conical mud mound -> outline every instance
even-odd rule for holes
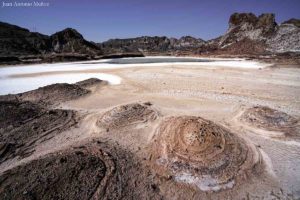
[[[38,159],[21,166],[9,170],[0,176],[0,193],[1,199],[83,199],[100,198],[103,193],[105,193],[105,188],[114,168],[113,163],[107,154],[104,155],[100,149],[94,146],[82,146],[82,147],[49,155],[43,158]]]
[[[248,109],[241,115],[240,120],[250,126],[270,131],[277,131],[284,132],[286,136],[297,137],[299,129],[299,120],[285,113],[268,107],[261,106],[257,106]]]
[[[101,116],[97,122],[98,126],[99,126],[110,129],[114,129],[123,127],[139,123],[144,123],[148,121],[152,121],[156,119],[158,115],[156,111],[155,110],[151,108],[151,104],[149,103],[140,104],[138,103],[131,103],[133,104],[129,104],[118,106],[106,112]]]
[[[157,136],[154,141],[153,150],[154,152],[155,164],[160,172],[173,175],[177,181],[195,185],[200,189],[204,191],[226,189],[231,188],[238,183],[240,178],[250,174],[254,171],[258,173],[262,167],[260,154],[253,145],[249,144],[243,139],[230,132],[224,128],[212,122],[199,117],[182,116],[180,117],[171,117],[163,121],[158,129]]]

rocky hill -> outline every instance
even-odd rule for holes
[[[6,23],[0,22],[0,56],[18,56],[37,55],[53,53],[72,53],[83,54],[96,55],[101,54],[101,49],[92,43],[85,40],[82,35],[78,33],[75,29],[68,28],[62,31],[56,33],[50,36],[44,35],[39,33],[31,32],[29,30],[13,25]]]
[[[13,25],[6,23],[0,22],[0,54],[1,56],[24,55],[28,55],[44,53],[48,51],[50,46],[50,40],[49,36],[43,35],[39,33],[30,32],[29,30]]]
[[[120,53],[137,52],[141,52],[146,55],[157,54],[170,54],[187,52],[194,53],[207,42],[201,39],[197,39],[190,36],[181,37],[180,39],[154,36],[155,37],[145,36],[142,37],[133,38],[125,39],[112,39],[102,43],[99,43],[98,46],[102,48],[105,53]]]
[[[67,28],[50,36],[51,46],[51,50],[57,53],[77,53],[94,55],[101,54],[101,49],[98,47],[93,43],[86,41],[80,33],[79,33],[74,29],[71,28]]]
[[[0,22],[0,62],[5,63],[17,63],[35,59],[41,62],[72,61],[99,58],[107,58],[150,55],[198,55],[202,54],[217,55],[221,54],[238,55],[249,55],[276,54],[289,52],[300,53],[300,20],[296,19],[291,19],[286,21],[281,24],[276,23],[274,14],[267,13],[257,16],[252,13],[233,13],[229,19],[229,27],[225,34],[211,40],[207,41],[189,36],[185,36],[178,39],[165,37],[153,36],[154,37],[146,36],[124,39],[111,39],[102,43],[95,43],[86,41],[82,35],[74,29],[68,28],[49,36],[34,32],[28,30],[11,24]]]
[[[231,52],[233,48],[236,52],[245,53],[254,50],[253,54],[254,53],[258,53],[267,52],[271,53],[288,52],[295,52],[300,51],[300,35],[299,20],[293,19],[287,21],[279,25],[276,23],[274,14],[263,14],[258,17],[251,13],[234,13],[229,20],[229,28],[226,33],[215,41],[214,45],[218,45],[217,46],[219,50],[227,51]],[[259,51],[255,51],[256,48]]]
[[[257,16],[252,13],[233,13],[229,19],[229,27],[225,34],[215,39],[206,41],[188,36],[182,37],[180,39],[163,37],[151,37],[147,36],[127,39],[112,39],[97,45],[102,48],[105,53],[118,53],[141,52],[145,55],[158,55],[162,54],[175,55],[184,55],[207,54],[269,54],[287,52],[300,52],[300,20],[294,19],[287,20],[281,24],[277,24],[274,14],[268,13]]]
[[[294,18],[290,19],[282,23],[283,24],[294,24],[292,25],[296,26],[300,28],[300,19],[297,19]]]
[[[289,23],[284,23],[277,26],[275,32],[266,42],[267,46],[267,50],[271,51],[272,52],[289,52],[287,51],[296,52],[300,52],[300,27],[295,25],[295,24],[288,22]]]

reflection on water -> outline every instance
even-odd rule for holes
[[[213,62],[214,60],[203,59],[195,58],[166,58],[162,57],[158,58],[150,58],[144,57],[146,58],[136,58],[124,59],[120,58],[116,59],[112,59],[105,62],[105,63],[114,64],[136,64],[153,63],[164,63],[189,62]]]

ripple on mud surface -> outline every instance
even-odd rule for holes
[[[9,169],[0,175],[0,193],[1,199],[76,199],[80,200],[95,199],[109,199],[113,200],[122,199],[162,199],[159,193],[151,187],[152,182],[149,176],[149,172],[131,152],[117,146],[111,142],[99,140],[90,140],[71,147],[67,147],[68,149],[49,154],[19,166]]]
[[[158,115],[156,111],[151,108],[151,104],[149,103],[140,104],[138,103],[131,103],[133,104],[129,104],[118,106],[104,113],[97,122],[97,125],[106,128],[110,129],[114,129],[123,127],[139,123],[141,123],[154,120],[156,119]]]
[[[11,101],[0,101],[0,163],[5,162],[6,160],[18,157],[24,158],[30,156],[35,150],[36,146],[52,138],[56,135],[73,126],[77,123],[76,111],[56,109],[49,110],[30,102],[23,102],[16,100]]]
[[[206,191],[212,190],[215,191],[222,189],[232,188],[238,181],[236,180],[254,173],[259,173],[262,166],[262,162],[260,153],[253,145],[222,127],[210,121],[200,117],[184,116],[179,117],[172,117],[168,118],[161,123],[154,141],[153,147],[155,164],[162,173],[171,173],[177,181],[195,185],[201,190]]]

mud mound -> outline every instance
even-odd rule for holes
[[[180,117],[171,117],[162,122],[158,130],[153,148],[154,154],[154,161],[155,165],[161,173],[172,174],[178,182],[188,183],[196,186],[203,191],[217,190],[231,188],[237,183],[241,183],[243,178],[254,172],[259,173],[261,169],[261,158],[260,154],[253,145],[249,144],[244,140],[220,126],[212,122],[199,117],[182,116]]]
[[[54,84],[43,87],[38,88],[38,89],[23,93],[18,95],[18,98],[24,101],[30,101],[38,103],[47,104],[51,104],[49,105],[55,104],[66,101],[72,100],[80,97],[89,93],[90,91],[79,86],[74,84],[60,83],[56,84]]]
[[[283,112],[269,108],[269,107],[260,106],[256,106],[248,109],[241,115],[240,119],[241,121],[246,123],[249,125],[259,128],[271,131],[277,131],[284,132],[286,136],[297,136],[297,129],[299,129],[299,121],[295,118]]]
[[[50,139],[61,132],[69,128],[77,123],[75,111],[54,109],[56,110],[48,110],[30,102],[10,101],[1,101],[0,106],[0,163],[15,157],[26,157],[30,155],[34,152],[37,145],[45,141]]]
[[[101,141],[94,141],[77,145],[66,150],[45,156],[37,160],[34,160],[24,165],[16,167],[4,172],[0,177],[0,193],[1,199],[78,199],[82,200],[89,199],[162,199],[157,189],[155,189],[149,176],[150,172],[144,169],[141,164],[131,152],[116,146],[109,142]]]
[[[100,84],[107,84],[107,81],[105,81],[95,78],[91,78],[89,79],[85,79],[87,80],[80,81],[74,84],[84,88],[92,87],[92,86]]]
[[[112,170],[107,158],[102,153],[100,149],[84,147],[75,149],[50,155],[38,160],[35,160],[23,166],[20,166],[6,172],[0,177],[0,196],[4,199],[90,199],[101,194],[102,190],[106,184],[107,178],[111,174]]]
[[[128,104],[119,106],[112,109],[104,113],[97,122],[97,125],[106,128],[110,129],[114,129],[131,125],[138,123],[141,123],[149,121],[154,120],[156,119],[158,115],[156,111],[151,108],[151,103],[146,103],[142,104],[136,103],[131,103],[133,104]]]

